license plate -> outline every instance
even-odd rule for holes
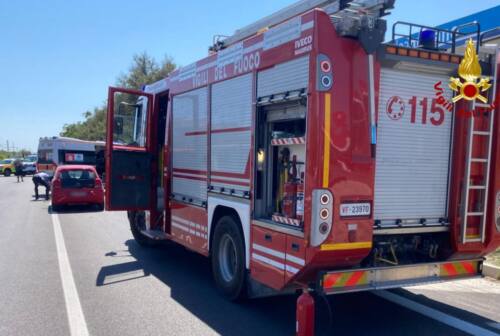
[[[87,196],[87,193],[85,192],[71,192],[71,196],[78,197],[82,197]]]
[[[365,216],[369,216],[371,213],[371,204],[369,203],[344,203],[346,204],[341,204],[340,209],[340,216],[344,217]]]

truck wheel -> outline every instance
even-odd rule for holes
[[[146,229],[146,217],[144,211],[137,212],[128,212],[128,216],[133,237],[137,242],[140,245],[144,247],[153,247],[157,245],[157,241],[154,240],[144,235],[141,231]]]
[[[9,177],[11,174],[11,170],[7,168],[7,169],[4,170],[4,175],[5,177]]]
[[[211,258],[212,270],[215,283],[220,292],[225,295],[228,299],[234,301],[243,297],[245,286],[245,264],[244,241],[236,220],[230,216],[224,216],[218,222],[215,228],[213,242]]]

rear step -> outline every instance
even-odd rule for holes
[[[384,235],[407,234],[416,234],[429,233],[444,232],[449,231],[449,223],[435,223],[437,224],[413,225],[404,225],[406,226],[398,225],[386,225],[382,226],[376,225],[373,226],[373,235]]]

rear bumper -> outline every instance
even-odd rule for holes
[[[475,259],[471,260],[463,260],[396,266],[337,271],[320,272],[317,289],[324,294],[334,294],[350,292],[394,288],[436,282],[447,281],[468,278],[481,277],[483,259]]]
[[[99,205],[104,203],[104,194],[102,190],[97,189],[93,189],[89,190],[87,195],[83,197],[76,197],[71,195],[71,191],[75,192],[82,191],[77,189],[66,189],[64,190],[60,189],[56,189],[52,191],[52,201],[53,205],[74,205],[97,204]]]

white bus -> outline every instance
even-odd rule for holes
[[[100,141],[86,141],[78,139],[65,137],[57,137],[44,137],[39,140],[38,150],[37,171],[41,172],[42,171],[50,173],[54,172],[57,166],[61,165],[76,164],[83,164],[96,166],[97,162],[97,158],[96,151],[104,146],[104,142]]]

